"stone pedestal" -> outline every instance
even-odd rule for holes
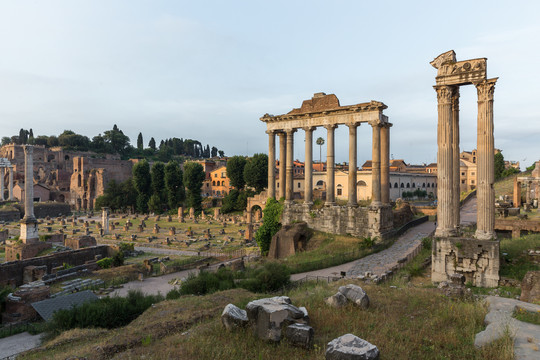
[[[432,248],[432,271],[431,278],[433,282],[450,281],[450,275],[455,273],[465,275],[466,282],[470,282],[473,286],[482,287],[497,287],[499,279],[499,269],[500,265],[499,256],[499,242],[496,241],[453,237],[451,238],[434,238]]]

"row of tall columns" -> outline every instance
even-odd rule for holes
[[[435,237],[447,237],[459,235],[460,218],[459,214],[460,192],[459,132],[459,86],[434,86],[437,93],[438,105],[438,117],[437,140],[438,144],[437,163],[438,189],[437,225]],[[495,239],[494,225],[495,221],[494,204],[495,198],[493,185],[494,181],[494,155],[493,118],[493,95],[496,79],[476,83],[478,97],[477,146],[477,225],[476,238],[483,240]]]
[[[276,197],[275,176],[275,153],[276,147],[274,135],[278,134],[279,138],[280,153],[279,160],[280,165],[279,178],[280,185],[278,197],[283,198],[290,203],[293,199],[294,189],[293,185],[294,167],[293,159],[294,155],[294,134],[297,129],[290,129],[283,131],[267,131],[269,138],[268,177],[268,197]],[[372,205],[378,206],[390,203],[389,192],[389,128],[393,125],[386,123],[376,122],[371,123],[373,130],[372,159]],[[346,124],[349,128],[349,170],[348,181],[349,187],[348,206],[357,206],[357,129],[360,123]],[[337,125],[333,124],[325,126],[327,130],[327,192],[325,205],[330,206],[335,205],[335,129]],[[304,202],[311,205],[313,201],[313,133],[316,127],[305,127],[305,180],[305,191]]]
[[[0,168],[0,201],[2,201],[6,200],[4,192],[5,192],[5,172],[7,168],[9,172],[9,193],[8,198],[11,202],[12,201],[14,200],[13,191],[13,167],[4,167]]]

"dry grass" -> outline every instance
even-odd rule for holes
[[[99,330],[73,330],[50,342],[40,349],[25,355],[22,359],[63,359],[74,355],[97,359],[323,359],[326,345],[331,340],[346,333],[352,333],[378,346],[381,352],[381,359],[513,359],[512,340],[508,337],[480,350],[473,346],[474,335],[482,330],[486,307],[480,302],[451,301],[438,293],[436,289],[380,286],[361,284],[370,296],[372,306],[366,311],[350,305],[340,309],[329,308],[324,302],[325,297],[333,294],[342,282],[331,284],[307,284],[288,293],[294,304],[307,307],[315,333],[315,348],[309,351],[291,347],[285,342],[276,345],[259,340],[252,335],[250,329],[228,332],[224,330],[219,316],[224,306],[230,302],[243,308],[249,300],[259,297],[244,290],[236,289],[201,297],[183,297],[178,300],[163,302],[150,309],[126,327],[106,332]]]

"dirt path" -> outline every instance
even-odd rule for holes
[[[26,332],[0,339],[0,360],[9,359],[14,359],[16,355],[22,352],[35,348],[39,346],[41,341],[41,335],[32,335],[27,332]]]

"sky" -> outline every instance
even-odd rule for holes
[[[117,125],[135,145],[138,133],[142,132],[146,146],[152,136],[157,140],[173,137],[195,139],[225,151],[225,155],[250,155],[268,151],[267,127],[258,119],[265,114],[284,114],[319,92],[336,94],[342,106],[377,100],[389,106],[384,112],[394,125],[391,129],[391,153],[393,158],[416,164],[436,162],[437,101],[434,89],[436,70],[428,63],[441,53],[454,49],[458,60],[488,57],[488,78],[498,77],[494,99],[495,147],[502,149],[505,159],[520,161],[522,170],[540,158],[540,1],[344,1],[262,1],[58,0],[14,1],[0,0],[0,137],[16,135],[20,128],[32,129],[35,135],[57,135],[67,129],[92,137]],[[461,150],[476,149],[477,96],[474,86],[461,87],[460,124]],[[358,165],[371,158],[371,131],[369,125],[361,125],[358,132]],[[336,131],[336,162],[348,161],[348,129],[341,125]],[[295,158],[304,160],[303,130],[295,135]],[[326,151],[315,146],[314,159],[324,158]],[[317,129],[313,136],[326,138],[326,129]]]

